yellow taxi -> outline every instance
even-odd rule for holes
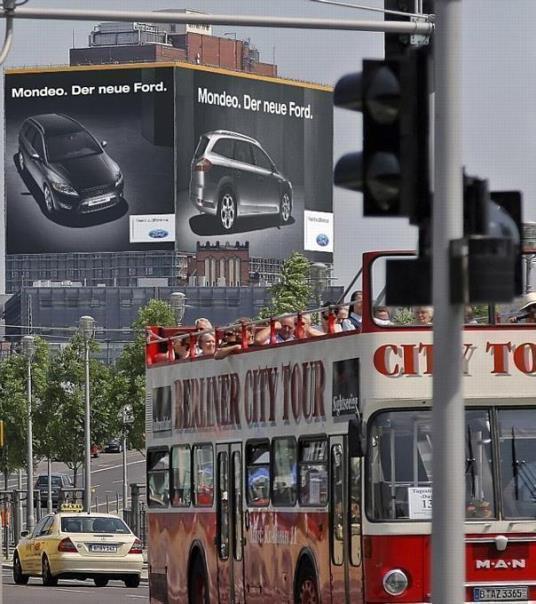
[[[105,587],[110,579],[122,580],[127,587],[138,587],[143,563],[142,548],[141,542],[132,532],[122,519],[112,514],[84,513],[78,504],[63,505],[60,512],[43,517],[36,525],[30,535],[24,530],[14,553],[13,564],[13,577],[16,584],[27,584],[30,576],[41,576],[44,586],[54,586],[61,578],[93,579],[96,586]]]

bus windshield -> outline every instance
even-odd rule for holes
[[[466,516],[468,520],[509,518],[536,518],[536,409],[466,409],[465,453]],[[379,412],[371,422],[369,448],[369,473],[371,489],[367,496],[369,518],[377,521],[400,520],[431,520],[432,468],[431,412],[427,410]],[[496,501],[495,492],[500,493],[500,500]],[[496,469],[495,458],[500,465]]]

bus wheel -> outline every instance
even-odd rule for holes
[[[308,569],[303,572],[298,582],[297,591],[297,604],[318,604],[319,602],[316,579],[313,572]]]
[[[204,566],[201,557],[197,554],[192,566],[189,579],[189,604],[209,604],[207,578],[204,570]]]

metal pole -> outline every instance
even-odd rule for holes
[[[34,507],[33,474],[33,448],[32,403],[32,390],[31,367],[31,354],[27,359],[27,495],[26,508],[27,530],[31,531],[34,526]]]
[[[128,509],[128,491],[127,468],[127,437],[126,433],[125,424],[123,426],[122,455],[123,471],[123,509]]]
[[[432,575],[432,601],[436,604],[460,604],[464,603],[465,555],[464,539],[465,503],[464,470],[464,407],[462,383],[462,333],[464,313],[463,304],[451,304],[449,275],[450,259],[449,246],[451,241],[463,238],[463,213],[461,97],[461,58],[462,0],[436,0],[435,67],[435,130],[433,244],[434,353],[432,426],[434,447],[433,462]]]
[[[90,512],[91,510],[91,440],[90,403],[90,388],[89,361],[89,342],[86,336],[84,340],[85,364],[85,420],[84,424],[85,434],[85,474],[84,478],[85,482],[84,487],[84,505],[85,511]]]
[[[318,29],[383,32],[389,33],[432,35],[434,26],[431,22],[377,21],[289,17],[256,16],[252,15],[240,16],[235,15],[187,14],[172,11],[164,13],[145,11],[134,11],[67,9],[40,9],[21,6],[9,13],[15,19],[32,19],[86,21],[111,21],[161,23],[167,24],[174,23],[213,25],[223,25],[304,29]],[[7,12],[2,11],[0,17],[7,17]]]
[[[51,461],[50,456],[47,460],[47,512],[48,514],[52,513],[52,509],[53,505],[52,500],[52,482]]]
[[[17,511],[19,519],[19,534],[17,537],[17,541],[20,536],[20,527],[22,527],[23,509],[23,504],[20,495],[23,489],[23,473],[22,469],[18,469],[17,486],[19,492],[19,496],[17,502]]]

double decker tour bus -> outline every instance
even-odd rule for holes
[[[180,361],[171,360],[171,339],[186,330],[152,328],[147,347],[147,486],[150,596],[152,603],[280,602],[365,604],[395,602],[417,604],[431,601],[430,577],[432,466],[431,406],[433,358],[432,327],[412,325],[410,309],[392,309],[391,322],[376,323],[372,312],[375,293],[381,291],[387,253],[365,253],[362,277],[363,307],[361,331],[335,332],[332,319],[328,335],[245,349],[221,359],[199,356]],[[468,319],[463,338],[463,375],[466,409],[465,445],[466,457],[466,602],[536,602],[536,325],[488,312],[489,319]]]

